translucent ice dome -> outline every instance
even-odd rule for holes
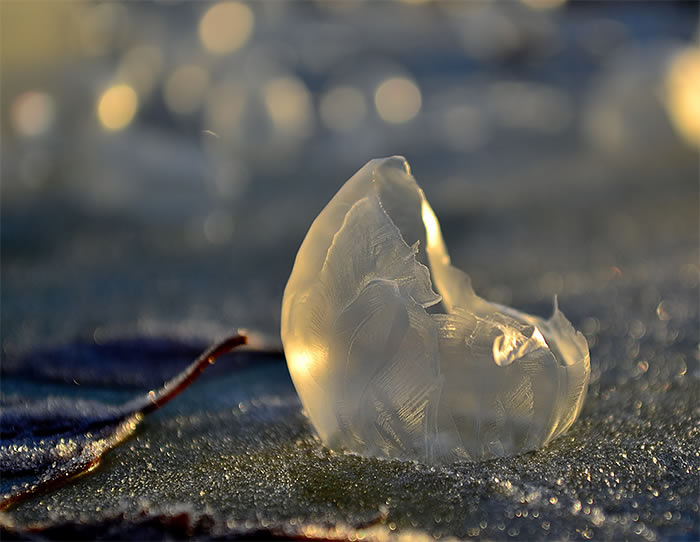
[[[452,266],[442,236],[438,220],[402,156],[370,161],[349,179],[314,221],[301,246],[284,293],[281,332],[290,373],[307,414],[325,445],[371,456],[410,459],[438,463],[512,455],[539,448],[571,427],[580,410],[586,393],[590,370],[588,343],[555,306],[553,316],[547,320],[487,301],[474,294],[468,275]]]

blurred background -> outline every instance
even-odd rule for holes
[[[124,334],[170,334],[208,338],[232,327],[246,326],[277,336],[282,292],[298,248],[312,220],[348,177],[373,157],[404,154],[441,221],[455,264],[471,273],[477,292],[492,300],[548,312],[552,295],[558,292],[564,311],[582,297],[606,292],[620,275],[637,282],[638,294],[657,307],[658,318],[672,317],[673,303],[662,299],[698,291],[698,149],[700,145],[700,58],[697,2],[580,2],[560,0],[462,1],[390,1],[112,2],[3,0],[0,5],[1,215],[1,329],[4,353],[80,338],[100,342]],[[572,321],[595,343],[596,317],[574,310]]]

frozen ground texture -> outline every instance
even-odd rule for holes
[[[213,84],[244,73],[249,106],[235,134],[202,135],[211,126],[203,115],[171,116],[157,91],[142,100],[138,118],[125,133],[102,133],[89,106],[104,78],[113,76],[123,51],[42,66],[35,74],[0,77],[3,101],[42,83],[58,104],[52,132],[27,141],[2,128],[1,258],[2,398],[6,403],[58,397],[118,404],[161,383],[198,354],[212,337],[240,325],[276,334],[284,284],[310,221],[348,177],[371,156],[406,155],[439,220],[454,266],[469,271],[475,290],[484,297],[546,318],[555,293],[570,322],[585,334],[591,353],[591,380],[582,412],[568,432],[541,449],[515,457],[431,467],[408,461],[386,461],[330,452],[314,438],[281,358],[241,366],[220,361],[187,392],[145,422],[131,439],[109,453],[97,471],[6,511],[3,526],[43,523],[47,537],[162,538],[168,536],[232,537],[242,533],[321,533],[318,525],[345,525],[350,535],[373,524],[376,536],[410,532],[503,540],[562,539],[698,540],[700,373],[698,361],[698,153],[677,136],[660,96],[669,54],[696,41],[698,3],[570,3],[557,12],[535,12],[516,2],[490,3],[485,11],[460,10],[460,1],[417,5],[367,2],[355,11],[328,11],[319,3],[254,2],[255,28],[248,47],[209,66]],[[307,130],[267,140],[264,100],[259,95],[265,78],[293,75],[308,87],[312,113],[329,86],[347,83],[364,93],[368,112],[355,131],[337,135],[313,116]],[[161,39],[167,55],[158,86],[177,65],[200,57],[196,34],[200,3],[128,4],[121,38]],[[409,74],[423,93],[417,117],[402,126],[385,123],[372,111],[374,90],[386,77]]]
[[[583,335],[575,331],[557,307],[549,321],[485,301],[474,293],[468,275],[451,265],[436,216],[412,175],[407,161],[399,156],[370,161],[350,178],[315,219],[299,250],[283,297],[281,334],[290,372],[303,404],[322,440],[334,449],[349,450],[366,455],[444,463],[504,456],[536,449],[565,432],[575,420],[583,403],[590,372],[588,345]]]
[[[537,268],[558,270],[555,275],[531,280],[517,272],[519,261],[506,250],[501,266],[479,284],[496,292],[513,287],[512,303],[530,312],[546,314],[551,310],[549,293],[537,293],[555,278],[565,283],[561,302],[575,326],[583,330],[591,347],[591,385],[580,417],[566,434],[534,453],[482,462],[432,467],[419,463],[370,459],[330,452],[314,438],[282,360],[229,369],[223,360],[211,369],[220,372],[196,383],[192,389],[147,421],[132,439],[110,453],[98,470],[50,493],[19,504],[2,519],[17,527],[45,523],[47,536],[86,533],[90,536],[237,536],[243,533],[326,533],[318,526],[339,525],[353,535],[373,525],[371,533],[379,537],[410,530],[465,538],[477,535],[492,539],[585,539],[696,540],[698,532],[700,370],[697,363],[698,289],[694,267],[697,256],[697,186],[678,182],[662,186],[636,185],[611,209],[602,197],[594,212],[562,195],[551,197],[555,227],[535,213],[514,210],[521,227],[537,240]],[[64,396],[120,402],[168,376],[167,359],[175,370],[197,353],[190,340],[130,341],[98,335],[99,343],[4,358],[2,389],[4,399]],[[498,229],[499,213],[472,216],[470,261],[494,259],[488,248],[494,243],[513,243],[512,234]],[[592,246],[615,247],[614,267],[580,260],[561,265],[571,243],[590,251]],[[600,231],[591,243],[581,232]],[[69,276],[63,275],[66,286],[78,289]],[[81,314],[67,309],[67,317],[79,319]],[[517,208],[528,208],[526,199]]]

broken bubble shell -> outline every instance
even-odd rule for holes
[[[372,160],[347,181],[314,221],[299,250],[283,297],[281,333],[290,373],[305,410],[322,441],[332,449],[342,449],[368,456],[418,460],[433,464],[520,454],[543,446],[570,428],[582,407],[590,374],[589,350],[584,336],[575,330],[555,304],[553,316],[547,320],[487,301],[474,294],[468,275],[451,265],[437,219],[403,156]]]

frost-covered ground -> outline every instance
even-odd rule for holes
[[[10,510],[5,523],[68,522],[68,532],[188,534],[173,517],[188,511],[193,533],[228,536],[267,528],[290,534],[330,524],[380,537],[412,531],[464,538],[698,539],[700,472],[698,322],[698,152],[683,136],[683,109],[674,109],[673,65],[680,51],[697,51],[697,4],[589,3],[536,12],[523,4],[436,3],[417,6],[385,2],[340,10],[313,3],[252,2],[253,23],[248,41],[226,56],[211,55],[200,43],[196,28],[206,7],[188,2],[100,9],[75,3],[85,53],[54,51],[50,62],[11,56],[12,48],[3,46],[2,103],[2,399],[56,395],[115,402],[157,385],[177,368],[162,361],[166,355],[185,360],[196,347],[232,328],[247,327],[277,337],[282,291],[298,246],[312,219],[346,179],[370,158],[403,153],[439,217],[455,264],[470,273],[478,294],[546,316],[555,292],[566,315],[586,336],[591,347],[592,382],[581,417],[568,433],[543,450],[520,457],[437,468],[332,454],[318,445],[302,415],[282,361],[228,369],[223,365],[142,425],[134,437],[110,453],[97,471]],[[103,89],[118,82],[131,49],[146,45],[161,50],[150,90],[139,86],[139,110],[123,132],[105,133],[94,108]],[[392,76],[404,79],[421,93],[419,108],[407,122],[392,125],[378,89]],[[201,67],[207,79],[189,114],[163,89],[181,65]],[[29,133],[16,99],[31,89],[47,93],[53,112],[39,136]],[[415,109],[415,92],[395,87],[390,99],[405,116]],[[101,20],[106,41],[96,52],[87,29]],[[122,346],[121,355],[86,350],[86,343]],[[331,91],[339,86],[352,91],[341,99]],[[157,512],[171,518],[170,523],[148,519]],[[13,14],[3,5],[3,30]],[[173,338],[165,350],[151,341]]]

